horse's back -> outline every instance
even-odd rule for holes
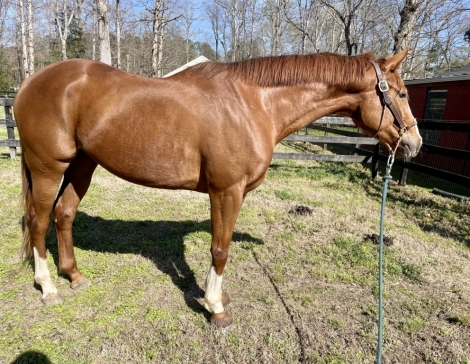
[[[269,144],[272,138],[250,115],[253,106],[249,107],[233,85],[223,76],[206,79],[182,75],[168,79],[156,79],[134,75],[100,63],[86,60],[68,60],[42,69],[25,82],[19,93],[15,106],[18,110],[18,129],[27,154],[34,154],[42,160],[72,161],[79,148],[96,162],[120,177],[133,182],[154,187],[194,189],[206,192],[206,180],[222,174],[226,176],[223,180],[218,178],[216,182],[230,185],[247,174],[262,174],[259,164],[266,165],[270,161],[271,146],[259,157],[260,144]],[[244,155],[251,155],[253,162],[249,167],[244,159]],[[248,184],[254,177],[246,177]]]

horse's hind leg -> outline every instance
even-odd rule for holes
[[[57,197],[56,203],[54,207],[54,214],[55,218],[58,243],[59,261],[59,271],[67,275],[71,281],[71,288],[76,289],[86,288],[91,284],[77,267],[73,249],[72,224],[75,217],[78,206],[83,197],[87,191],[91,181],[92,176],[97,164],[83,152],[79,151],[77,155],[68,168],[65,173],[61,188]]]
[[[47,172],[36,169],[31,171],[31,179],[32,185],[31,200],[27,209],[27,222],[34,259],[34,272],[35,282],[41,286],[43,302],[47,304],[56,304],[62,301],[53,282],[52,282],[47,264],[45,238],[50,222],[50,215],[58,187],[60,183],[63,173],[63,165],[56,165],[57,169],[50,168]]]

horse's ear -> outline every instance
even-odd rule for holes
[[[408,52],[409,48],[409,46],[402,51],[396,54],[390,56],[386,58],[386,59],[383,66],[385,72],[389,72],[392,73],[399,67],[400,67]]]

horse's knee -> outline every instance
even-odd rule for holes
[[[74,219],[75,217],[75,210],[71,208],[67,208],[62,205],[60,203],[55,206],[54,212],[55,222],[58,229],[66,229],[71,227]]]
[[[226,262],[226,261],[228,257],[228,249],[223,249],[219,247],[215,247],[217,248],[211,248],[211,254],[214,261],[221,262]]]

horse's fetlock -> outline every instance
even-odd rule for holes
[[[65,262],[59,262],[59,271],[62,273],[64,273],[70,276],[77,271],[76,262],[71,260],[69,260]]]
[[[42,286],[51,282],[50,274],[47,272],[48,273],[44,272],[43,273],[37,274],[36,273],[34,279],[36,283]]]

